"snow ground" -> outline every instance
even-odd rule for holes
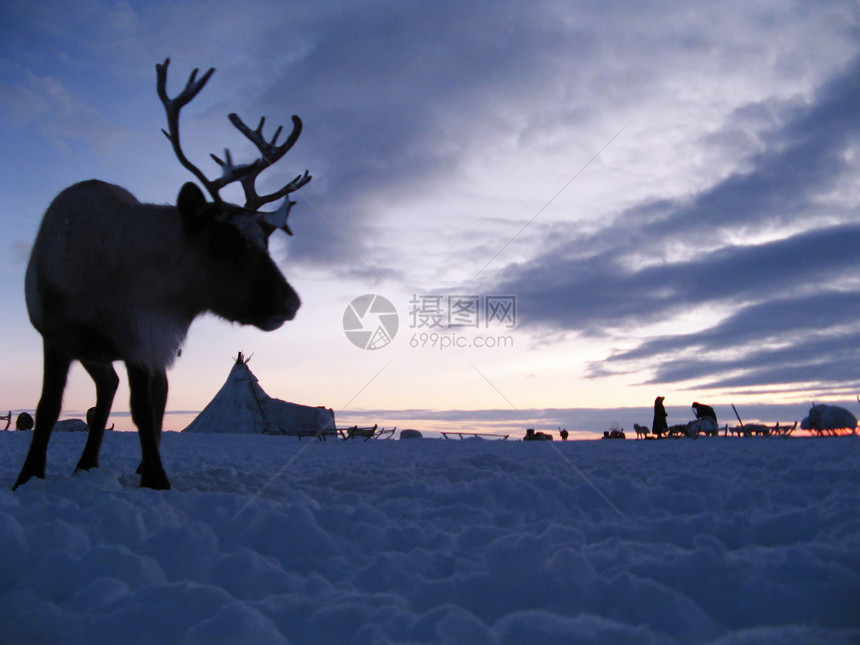
[[[164,434],[161,450],[174,490],[161,492],[137,489],[138,440],[134,433],[107,433],[100,469],[70,477],[86,436],[79,433],[55,433],[49,452],[48,476],[10,492],[30,439],[29,433],[0,433],[0,637],[6,643],[616,643],[860,643],[860,437],[813,439],[712,439],[663,441],[515,442],[418,440],[320,443],[273,436]]]

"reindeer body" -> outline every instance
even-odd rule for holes
[[[46,213],[32,251],[25,282],[26,303],[32,324],[48,340],[62,346],[77,359],[101,361],[124,360],[155,370],[170,366],[196,312],[181,297],[190,292],[188,276],[194,272],[193,259],[183,255],[181,220],[175,208],[144,205],[120,187],[93,180],[74,185],[59,194]]]
[[[131,411],[142,441],[141,486],[170,488],[158,454],[158,445],[167,394],[166,368],[172,363],[193,319],[204,311],[269,331],[292,319],[301,303],[268,254],[264,230],[247,214],[225,214],[217,204],[207,203],[200,190],[190,182],[181,189],[176,207],[142,204],[123,188],[92,179],[63,190],[47,210],[33,248],[25,279],[26,300],[31,321],[43,337],[45,366],[42,396],[38,405],[33,440],[16,487],[33,476],[44,477],[47,446],[51,430],[59,415],[68,370],[72,360],[79,360],[96,383],[97,401],[88,440],[76,470],[96,468],[103,434],[119,379],[110,363],[120,360],[126,363],[131,391]]]
[[[76,360],[128,361],[154,371],[170,367],[193,319],[208,310],[227,319],[271,330],[293,317],[299,301],[267,254],[262,230],[256,236],[240,215],[232,217],[236,222],[207,221],[189,223],[198,213],[183,217],[175,207],[142,204],[123,188],[96,180],[78,183],[59,194],[46,213],[31,254],[25,282],[26,299],[31,321],[44,337],[63,346]],[[256,271],[249,281],[243,273]],[[262,280],[264,287],[254,288]]]

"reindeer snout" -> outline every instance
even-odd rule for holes
[[[277,314],[269,318],[264,324],[263,329],[270,331],[279,328],[284,322],[293,320],[297,312],[301,305],[301,301],[298,295],[289,284],[284,283],[285,288],[282,293],[280,299],[280,304]]]
[[[287,299],[286,308],[285,306],[286,315],[285,320],[289,321],[294,319],[297,312],[301,305],[301,301],[298,295],[291,288],[291,296]]]
[[[251,304],[254,309],[253,313],[244,320],[245,324],[252,324],[264,331],[273,331],[282,326],[284,322],[293,320],[301,305],[301,301],[298,295],[278,272],[276,282],[266,285],[267,289],[261,289],[251,299]]]

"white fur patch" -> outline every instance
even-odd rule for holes
[[[135,322],[135,329],[136,341],[129,350],[127,357],[130,362],[139,365],[144,366],[153,371],[166,369],[171,366],[187,334],[188,326],[179,324],[169,316],[153,314],[144,314],[138,316]]]

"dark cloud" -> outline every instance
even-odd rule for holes
[[[511,268],[506,272],[514,277],[494,287],[497,292],[517,294],[521,304],[521,323],[540,324],[587,332],[659,321],[695,307],[714,304],[737,304],[764,301],[798,290],[821,289],[855,273],[860,267],[860,224],[849,224],[809,232],[769,243],[746,246],[729,246],[699,255],[688,261],[668,263],[637,269],[625,268],[623,256],[607,252],[588,258],[541,257],[522,266]],[[849,293],[842,296],[857,305],[857,293]]]
[[[384,10],[365,4],[343,5],[340,11],[319,17],[304,35],[308,43],[303,56],[283,67],[259,100],[262,105],[286,105],[304,118],[303,153],[315,177],[312,189],[319,211],[335,222],[345,236],[359,244],[368,235],[362,229],[362,198],[408,191],[433,182],[443,185],[445,176],[455,171],[457,159],[466,144],[499,117],[489,107],[508,95],[536,70],[550,43],[542,42],[534,17],[542,14],[515,3],[502,4],[489,10],[473,3],[384,3]],[[303,252],[312,257],[330,258],[334,247],[340,254],[342,245],[324,224],[317,224]]]
[[[821,290],[811,294],[790,298],[767,298],[756,304],[743,307],[720,323],[701,332],[680,336],[668,336],[646,342],[636,349],[624,353],[623,358],[628,360],[660,353],[667,354],[691,346],[710,351],[717,351],[731,343],[743,346],[793,335],[810,336],[810,330],[816,330],[820,335],[831,329],[847,329],[859,323],[857,319],[859,294],[855,291],[835,291]],[[818,344],[808,341],[805,346],[818,351]]]
[[[592,377],[649,367],[652,383],[672,383],[695,379],[711,387],[748,387],[767,384],[816,383],[823,387],[858,384],[858,352],[853,349],[860,329],[855,317],[860,309],[860,213],[856,205],[823,200],[838,183],[857,175],[855,152],[860,141],[860,57],[822,87],[801,110],[795,102],[785,110],[789,117],[762,138],[763,149],[750,157],[745,171],[737,172],[691,198],[655,201],[631,208],[610,225],[589,236],[578,234],[574,225],[568,226],[559,244],[560,227],[552,229],[550,251],[525,263],[505,268],[492,289],[519,295],[520,323],[529,327],[597,336],[610,332],[621,336],[645,324],[669,321],[683,313],[697,310],[730,311],[729,316],[701,332],[653,338],[590,367]],[[738,111],[738,120],[761,114],[761,105]],[[767,235],[771,241],[743,243],[757,235]],[[724,355],[733,350],[742,357],[726,359]]]
[[[305,123],[304,135],[283,165],[311,171],[315,180],[302,191],[315,209],[296,208],[295,223],[304,231],[293,246],[294,257],[330,265],[359,263],[349,244],[366,251],[376,232],[365,224],[375,216],[374,205],[404,194],[431,201],[460,170],[466,154],[501,139],[528,153],[524,159],[571,144],[559,131],[572,130],[594,137],[594,123],[609,113],[637,114],[646,98],[675,90],[672,84],[688,73],[691,60],[700,61],[703,76],[727,75],[743,61],[761,63],[763,54],[780,61],[787,53],[772,56],[764,40],[751,39],[735,25],[713,25],[718,11],[700,6],[695,12],[661,3],[640,9],[606,7],[605,3],[558,3],[370,2],[327,4],[294,2],[287,13],[275,3],[257,41],[247,44],[254,67],[237,62],[224,72],[228,88],[238,79],[245,103],[241,114],[300,115]],[[765,103],[739,110],[724,130],[742,146],[747,123],[784,119],[785,105]],[[737,207],[731,200],[757,199],[754,189],[737,186],[692,206],[702,221],[708,216],[718,222]],[[782,35],[795,21],[793,13],[736,7],[749,25],[764,25]],[[685,215],[674,206],[663,224],[667,233],[681,234],[678,222]],[[410,217],[404,216],[402,235],[409,235]],[[827,160],[821,157],[815,172],[824,173]],[[816,154],[797,145],[798,154]],[[335,227],[319,220],[322,213]],[[762,202],[760,212],[774,206]]]
[[[785,345],[757,351],[754,346],[730,344],[724,347],[734,348],[735,357],[726,359],[713,358],[714,353],[704,352],[698,354],[691,351],[689,346],[682,346],[678,353],[656,353],[648,358],[655,365],[654,374],[646,383],[654,385],[695,381],[697,388],[730,390],[760,386],[804,386],[800,391],[825,388],[829,391],[857,391],[860,387],[857,367],[860,355],[856,345],[860,337],[857,330],[845,333],[830,333],[821,338],[813,338],[794,345],[788,340]],[[621,361],[621,357],[613,356],[606,362],[592,365],[593,375],[604,375],[610,373],[612,364]]]
[[[655,244],[680,243],[700,243],[706,247],[738,232],[753,232],[803,221],[811,217],[828,218],[835,214],[822,209],[816,198],[827,193],[846,174],[856,172],[857,168],[846,156],[860,140],[860,123],[856,107],[860,98],[860,58],[855,58],[848,67],[818,90],[809,105],[802,109],[793,100],[784,111],[788,120],[762,137],[764,149],[747,160],[750,170],[733,174],[709,189],[689,199],[648,205],[632,209],[619,220],[618,225],[603,234],[613,236],[616,242],[631,243],[641,236]],[[754,104],[737,109],[726,127],[730,131],[745,128],[751,111],[774,110],[774,105]],[[848,215],[856,221],[856,212]]]

